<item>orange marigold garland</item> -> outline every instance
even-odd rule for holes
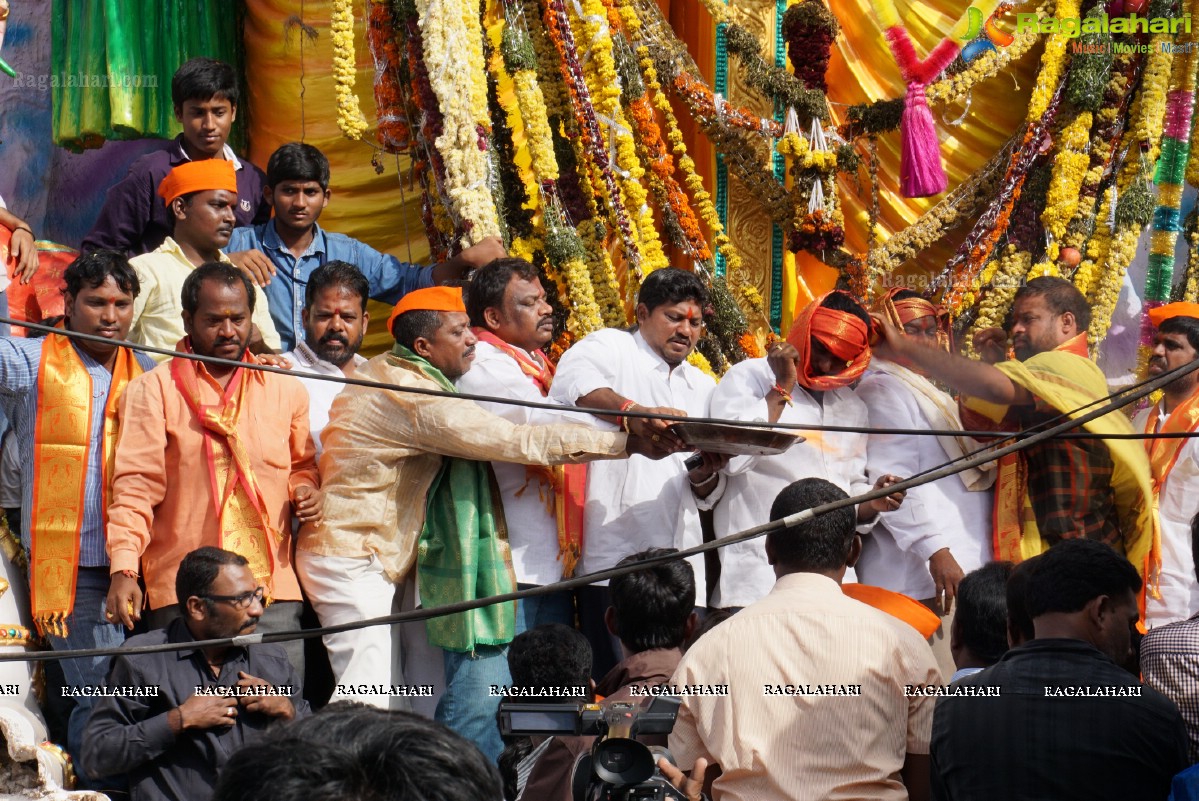
[[[375,68],[374,90],[377,112],[377,123],[376,136],[382,148],[391,153],[400,153],[409,151],[411,133],[404,110],[405,105],[400,78],[404,57],[400,50],[400,42],[395,34],[398,24],[391,2],[375,2],[370,4],[368,20],[368,43],[373,57]]]

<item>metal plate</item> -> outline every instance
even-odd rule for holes
[[[804,437],[789,431],[696,422],[681,422],[670,425],[669,430],[677,436],[689,447],[703,451],[733,455],[773,455],[782,453],[795,444],[804,441]]]

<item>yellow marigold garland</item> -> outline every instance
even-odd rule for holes
[[[368,127],[359,106],[359,102],[354,90],[357,70],[354,40],[354,19],[351,0],[333,0],[330,21],[333,55],[333,74],[338,110],[337,126],[347,138],[359,140]]]
[[[1026,251],[1018,251],[1014,245],[1008,245],[1004,252],[996,260],[996,267],[990,281],[990,288],[984,296],[980,304],[979,314],[966,339],[966,346],[971,355],[975,355],[973,349],[973,334],[987,328],[1001,326],[1016,292],[1028,273],[1032,263],[1031,254]]]
[[[1082,111],[1059,133],[1059,149],[1055,157],[1044,209],[1040,217],[1049,240],[1044,260],[1036,265],[1030,273],[1030,277],[1049,275],[1058,276],[1057,258],[1068,224],[1073,217],[1079,201],[1079,190],[1086,175],[1090,162],[1088,149],[1092,115],[1090,111]]]
[[[693,350],[687,358],[687,362],[700,370],[714,380],[719,382],[719,378],[713,370],[709,360],[701,353],[697,350]]]

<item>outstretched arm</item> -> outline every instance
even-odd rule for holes
[[[872,346],[878,355],[891,360],[911,364],[967,396],[1005,406],[1034,404],[1033,394],[1014,382],[995,366],[953,354],[919,343],[913,338],[905,337],[901,331],[879,316],[875,315],[875,330],[879,332],[879,340]]]

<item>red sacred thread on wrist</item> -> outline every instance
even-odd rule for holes
[[[628,424],[628,420],[624,413],[635,406],[636,406],[636,401],[628,400],[621,405],[619,410],[621,414],[616,417],[620,428],[625,432],[629,432]]]
[[[120,574],[128,578],[133,580],[137,580],[138,574],[134,571],[128,569],[119,571]]]
[[[782,386],[776,383],[770,390],[781,396],[788,406],[793,405],[791,394],[785,390]]]

